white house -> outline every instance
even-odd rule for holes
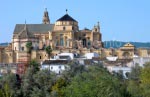
[[[95,53],[87,53],[84,55],[86,58],[87,59],[92,59],[94,57],[99,57],[99,54],[98,54],[94,52]]]
[[[115,66],[107,66],[108,71],[111,72],[116,72],[116,73],[120,71],[124,72],[123,73],[123,77],[126,79],[127,79],[127,75],[126,74],[131,72],[131,68],[129,67]]]
[[[133,65],[136,66],[134,65],[139,64],[139,66],[142,66],[142,68],[144,64],[148,62],[150,62],[150,57],[134,57],[133,60]]]
[[[55,56],[54,57],[54,58],[49,59],[51,60],[46,60],[41,63],[41,69],[47,69],[51,71],[57,73],[55,74],[60,74],[65,70],[69,69],[69,66],[66,64],[70,63],[70,60],[73,60],[74,56],[74,54],[70,53],[62,53],[60,54],[59,54]]]
[[[45,60],[42,64],[41,68],[42,70],[45,69],[49,70],[57,74],[60,74],[65,70],[69,69],[69,66],[67,64],[70,62],[67,60]]]
[[[109,61],[115,61],[119,58],[115,56],[109,56],[111,57],[107,57],[105,58]]]
[[[74,54],[72,53],[60,53],[62,54],[55,55],[54,58],[49,59],[51,60],[73,60],[74,58]]]
[[[16,74],[17,72],[17,64],[0,64],[0,75],[5,75],[3,74],[11,73]]]

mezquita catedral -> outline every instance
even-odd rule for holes
[[[0,63],[10,64],[15,63],[25,63],[27,64],[33,59],[40,63],[45,60],[49,59],[48,55],[45,50],[45,47],[50,46],[51,46],[52,50],[51,57],[56,55],[60,53],[70,53],[77,54],[80,58],[80,56],[84,56],[87,53],[95,52],[95,53],[99,54],[99,58],[100,60],[104,60],[107,58],[105,57],[117,56],[119,61],[120,60],[129,59],[133,59],[134,56],[148,57],[150,53],[149,54],[150,50],[143,48],[137,48],[133,45],[129,43],[126,44],[122,47],[116,49],[112,48],[108,48],[108,49],[104,48],[104,46],[102,40],[102,35],[101,28],[99,22],[94,25],[92,29],[87,29],[87,28],[80,30],[78,25],[78,21],[71,17],[67,11],[66,9],[66,14],[57,20],[56,21],[55,23],[51,23],[47,9],[45,9],[42,20],[42,23],[38,24],[25,24],[27,23],[21,24],[16,24],[13,34],[11,43],[6,47],[0,47]],[[27,48],[26,45],[28,42],[32,42],[32,49],[30,53],[27,52]]]

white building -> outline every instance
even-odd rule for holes
[[[142,66],[142,68],[144,64],[148,62],[150,62],[150,57],[134,57],[133,60],[133,65],[136,66],[134,65],[139,64],[139,66]]]
[[[49,59],[51,60],[73,60],[74,58],[74,54],[72,53],[62,53],[60,54],[59,54],[55,56],[54,57],[54,58]]]
[[[108,71],[110,72],[114,72],[118,73],[118,72],[122,71],[123,75],[124,78],[127,79],[127,75],[126,74],[131,72],[131,68],[129,67],[115,66],[107,66]]]
[[[84,55],[86,59],[92,59],[94,57],[98,58],[99,56],[99,54],[98,54],[94,52],[95,53],[87,53]]]
[[[51,71],[57,73],[55,74],[60,74],[65,70],[69,69],[69,66],[67,64],[71,61],[69,60],[73,60],[74,56],[74,54],[70,53],[63,53],[59,54],[55,56],[53,56],[55,57],[49,60],[44,60],[46,61],[42,62],[41,66],[42,64],[41,69],[47,69]]]
[[[67,64],[70,62],[67,60],[45,60],[42,64],[41,69],[46,69],[51,71],[57,74],[61,74],[64,70],[68,70],[69,68],[69,66]]]
[[[110,56],[105,58],[109,61],[115,61],[119,58],[118,57]]]

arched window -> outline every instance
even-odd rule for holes
[[[91,45],[90,37],[88,37],[87,45],[88,47],[88,49]]]
[[[82,43],[85,48],[86,46],[86,39],[82,39]]]
[[[130,53],[128,52],[124,52],[123,55],[124,58],[130,58]]]
[[[64,43],[63,34],[60,34],[60,46],[64,46]]]
[[[63,38],[60,38],[60,46],[63,46],[64,45],[64,41]]]
[[[56,46],[59,46],[59,42],[60,41],[56,40]]]
[[[97,28],[95,28],[95,32],[97,32]]]
[[[88,46],[91,46],[91,41],[88,41],[87,45],[88,43]]]
[[[56,42],[56,44],[54,45],[59,46],[58,36],[56,36],[55,44]]]
[[[68,40],[67,36],[65,36],[65,46],[69,46],[67,44],[67,40]]]
[[[74,27],[72,27],[72,30],[74,30]]]

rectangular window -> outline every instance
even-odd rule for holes
[[[74,30],[74,27],[72,27],[72,30]]]
[[[61,66],[59,66],[59,69],[61,69]]]
[[[66,30],[66,27],[63,27],[63,30]]]
[[[24,47],[20,48],[23,50],[21,51],[24,51]]]

